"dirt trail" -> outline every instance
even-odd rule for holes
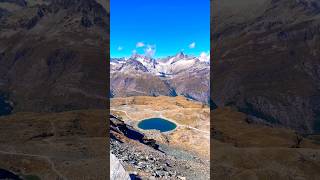
[[[50,164],[52,171],[56,173],[59,178],[59,179],[63,180],[67,180],[67,178],[60,172],[55,168],[54,162],[52,162],[52,160],[47,156],[32,154],[23,153],[13,152],[9,152],[0,150],[0,153],[3,154],[11,155],[24,156],[32,157],[37,158],[44,159]]]

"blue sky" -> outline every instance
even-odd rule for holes
[[[173,55],[182,50],[187,54],[191,54],[197,56],[202,52],[208,53],[210,49],[210,0],[110,0],[110,43],[111,57],[130,57],[133,51],[139,54],[147,54],[156,57],[165,57],[171,55]]]

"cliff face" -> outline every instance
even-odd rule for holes
[[[252,117],[253,120],[263,121],[291,128],[303,133],[320,133],[319,102],[320,94],[319,88],[320,82],[320,64],[318,58],[320,51],[319,43],[320,33],[320,7],[318,2],[310,0],[297,1],[293,0],[262,0],[258,1],[248,0],[244,2],[219,0],[212,2],[212,17],[213,24],[211,34],[214,52],[213,69],[213,101],[219,106],[232,106]]]
[[[105,60],[108,55],[106,51],[108,39],[107,35],[109,31],[109,14],[103,6],[94,0],[75,0],[69,1],[51,0],[49,1],[36,1],[37,3],[30,4],[27,0],[23,6],[12,1],[0,2],[0,23],[0,94],[5,93],[13,106],[13,111],[59,111],[89,108],[104,108],[106,99],[106,62]],[[14,4],[14,8],[9,8],[8,4]]]
[[[120,162],[114,155],[110,153],[110,179],[113,180],[130,180],[130,178],[128,174],[123,167]]]

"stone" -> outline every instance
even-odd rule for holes
[[[127,173],[120,162],[116,157],[115,155],[110,153],[110,179],[113,180],[119,180],[117,179],[126,180],[130,180],[129,174]]]
[[[177,176],[178,179],[182,180],[186,180],[186,177],[181,176]]]

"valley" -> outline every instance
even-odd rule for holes
[[[181,96],[174,97],[162,96],[155,97],[145,96],[132,96],[134,97],[114,98],[111,99],[111,114],[135,131],[139,132],[144,135],[144,139],[150,139],[154,140],[158,147],[156,149],[146,146],[142,143],[119,134],[112,133],[111,144],[111,152],[115,154],[124,165],[127,172],[135,174],[143,179],[147,179],[151,177],[168,178],[180,177],[190,179],[196,179],[200,177],[203,179],[209,179],[210,161],[210,112],[209,107],[199,102],[193,101]],[[162,132],[155,130],[144,130],[137,127],[138,122],[145,119],[154,117],[163,118],[169,120],[177,125],[176,129],[166,132]],[[144,157],[148,156],[160,158],[153,163],[142,159],[131,157],[137,160],[132,162],[122,159],[127,159],[131,151]],[[139,163],[147,163],[142,167],[136,166],[134,162]],[[170,161],[170,167],[166,165],[165,161]],[[119,149],[125,149],[129,152],[124,152]],[[167,170],[161,170],[160,166],[162,166]],[[160,168],[157,172],[152,170]],[[153,166],[150,170],[149,166]]]

